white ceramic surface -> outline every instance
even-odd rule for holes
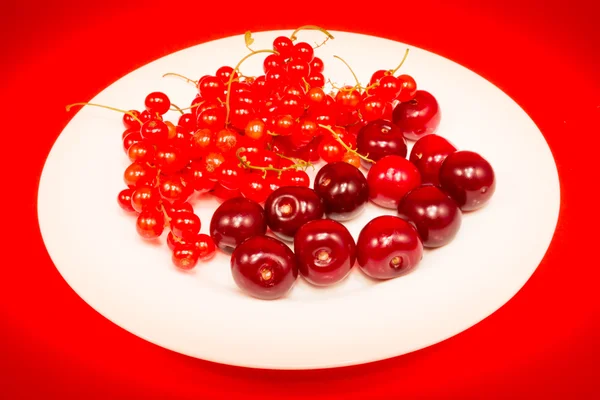
[[[383,282],[372,282],[355,269],[345,281],[332,288],[314,288],[300,278],[286,298],[271,302],[252,299],[239,291],[231,278],[228,256],[221,254],[187,274],[174,269],[167,246],[146,243],[135,233],[135,218],[120,211],[115,195],[125,187],[121,176],[128,162],[121,145],[121,115],[89,106],[77,113],[59,137],[49,155],[41,177],[38,200],[39,221],[43,238],[55,265],[68,283],[88,304],[111,321],[138,336],[163,347],[195,357],[238,366],[283,369],[303,369],[345,366],[388,358],[426,347],[458,334],[496,311],[523,286],[540,262],[552,238],[558,216],[560,197],[558,176],[553,157],[540,131],[523,110],[501,90],[471,71],[447,59],[412,46],[380,38],[352,33],[334,32],[335,38],[316,51],[326,64],[326,75],[339,84],[354,82],[350,73],[333,55],[345,57],[364,84],[375,70],[395,67],[407,47],[412,50],[401,71],[413,75],[421,89],[430,90],[439,101],[443,115],[439,132],[461,149],[475,150],[491,161],[497,176],[497,189],[492,201],[484,209],[465,215],[460,232],[451,245],[426,253],[418,269],[405,277]],[[115,82],[90,101],[127,109],[143,109],[144,95],[157,89],[168,94],[176,105],[187,106],[195,94],[194,87],[176,78],[162,78],[165,72],[176,72],[196,78],[216,71],[220,65],[234,65],[247,52],[242,35],[195,46],[156,60]],[[360,217],[346,224],[356,239],[362,226],[374,216],[388,212],[371,205]],[[194,205],[203,222],[202,232],[207,233],[211,215],[217,204],[215,200],[195,200]],[[269,48],[274,37],[291,31],[254,33],[254,49]],[[245,75],[259,74],[264,55],[256,56],[242,66]],[[311,43],[322,40],[319,32],[301,32],[298,37]]]

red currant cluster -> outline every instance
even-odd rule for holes
[[[181,109],[162,92],[150,93],[145,100],[145,111],[124,111],[123,148],[131,163],[124,172],[125,189],[118,194],[120,207],[137,215],[136,230],[143,239],[155,240],[168,230],[167,241],[175,266],[191,270],[199,261],[212,259],[217,247],[231,254],[232,275],[237,285],[252,296],[264,299],[280,298],[293,286],[299,272],[313,285],[331,285],[344,279],[357,261],[364,273],[379,280],[396,277],[411,271],[421,260],[424,247],[440,247],[452,241],[461,224],[462,213],[484,206],[495,191],[495,176],[490,164],[475,152],[459,151],[436,132],[442,116],[436,98],[426,91],[417,90],[415,79],[408,75],[395,76],[409,52],[395,69],[375,71],[367,87],[357,83],[325,91],[324,62],[314,55],[314,48],[306,42],[297,42],[296,33],[303,28],[320,29],[330,40],[334,36],[319,27],[309,26],[296,30],[290,37],[276,37],[272,50],[252,50],[253,37],[246,33],[246,44],[250,51],[235,67],[224,66],[196,81],[170,72],[193,83],[199,90],[189,107]],[[379,206],[398,210],[398,216],[379,216],[364,226],[356,242],[342,223],[359,215],[369,201]],[[194,193],[215,195],[221,203],[210,220],[210,235],[200,234],[201,222],[190,201]],[[243,76],[239,68],[247,58],[264,53],[263,76]],[[319,161],[326,162],[316,175],[312,188],[306,169]],[[164,118],[168,111],[181,112],[176,125]],[[407,140],[417,140],[408,158]],[[284,242],[294,242],[294,253]],[[276,237],[265,236],[269,229]]]

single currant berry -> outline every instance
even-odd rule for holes
[[[168,97],[164,93],[160,92],[153,92],[146,96],[145,101],[145,107],[148,112],[152,113],[156,113],[160,115],[166,114],[169,110],[171,106],[171,103]]]
[[[213,240],[209,235],[204,234],[200,234],[195,238],[194,244],[198,250],[199,260],[203,261],[207,261],[211,259],[215,256],[216,252],[216,248],[215,244]]]
[[[324,214],[324,209],[322,200],[314,190],[306,187],[296,187],[286,186],[281,187],[270,194],[265,203],[265,212],[267,224],[271,231],[280,238],[287,241],[292,241],[298,229],[308,222],[317,219],[321,219]]]
[[[394,155],[390,155],[382,158],[375,163],[370,169],[367,176],[367,180],[369,188],[369,199],[375,204],[384,208],[397,209],[399,203],[406,193],[415,188],[421,184],[421,178],[419,172],[415,166],[406,159],[402,157]]]
[[[266,233],[267,225],[264,210],[257,202],[241,197],[235,197],[225,201],[217,208],[213,214],[210,225],[210,234],[217,246],[223,250],[229,252],[236,248],[243,241],[253,236],[262,235]]]
[[[357,168],[342,161],[327,164],[320,169],[315,178],[314,183],[314,189],[323,200],[325,209],[325,213],[328,218],[340,221],[346,221],[355,217],[363,211],[369,198],[369,188],[367,184],[367,180],[361,171]]]
[[[193,188],[186,186],[181,176],[179,175],[173,175],[171,176],[161,176],[158,188],[160,195],[166,200],[170,202],[177,202],[175,201],[183,202],[187,201],[193,193]]]
[[[273,300],[285,296],[293,286],[298,276],[298,270],[294,254],[288,246],[275,238],[259,235],[250,238],[237,247],[232,254],[230,263],[232,276],[237,286],[246,294],[264,300]]]
[[[172,233],[179,238],[189,242],[196,238],[199,233],[201,227],[201,223],[200,219],[197,215],[192,212],[184,212],[178,212],[174,213],[169,217],[171,218],[170,225]]]
[[[425,91],[420,90],[415,93],[414,98],[406,102],[399,103],[394,109],[392,115],[394,124],[400,128],[406,138],[410,140],[417,140],[422,137],[436,132],[441,120],[441,111],[438,103],[434,96]]]
[[[220,185],[217,182],[211,193],[216,199],[220,204],[230,199],[242,196],[240,190],[231,190],[227,189]]]
[[[285,61],[285,60],[281,55],[275,54],[270,54],[264,59],[263,64],[263,70],[265,74],[269,72],[272,68],[280,68],[284,67]]]
[[[271,192],[270,180],[264,177],[259,173],[250,173],[245,176],[241,185],[240,190],[243,197],[249,199],[258,203],[264,203]]]
[[[231,78],[231,75],[233,75],[233,79],[237,79],[240,77],[239,76],[236,71],[235,73],[232,67],[228,66],[223,66],[216,70],[216,77],[221,80],[224,84],[228,83]]]
[[[266,125],[262,120],[258,119],[253,119],[248,122],[245,128],[244,133],[245,131],[245,136],[251,139],[256,140],[260,140],[264,138],[267,134],[267,130]]]
[[[323,73],[324,69],[324,64],[322,60],[318,57],[314,57],[312,61],[310,63],[310,68],[311,72],[314,72]]]
[[[189,163],[189,157],[182,149],[171,145],[164,145],[162,146],[158,146],[155,157],[157,167],[163,174],[172,174],[183,170]]]
[[[134,190],[130,188],[128,188],[120,191],[117,197],[118,203],[119,205],[124,211],[129,212],[135,212],[135,210],[132,205],[131,200],[132,195]]]
[[[242,186],[242,182],[245,178],[245,173],[244,169],[240,166],[238,161],[234,158],[225,160],[222,164],[220,164],[216,171],[217,182],[222,186],[227,189],[232,190],[238,190]]]
[[[128,150],[133,144],[141,142],[143,140],[142,138],[139,130],[135,131],[128,130],[123,133],[123,148],[126,154],[128,154]]]
[[[169,135],[169,128],[163,121],[151,120],[144,123],[141,128],[140,133],[142,138],[148,142],[152,144],[156,145],[167,142]]]
[[[128,187],[133,188],[140,186],[152,184],[157,175],[156,169],[144,163],[136,162],[131,164],[125,169],[123,177],[125,183]]]
[[[294,45],[291,39],[284,36],[280,36],[275,39],[273,43],[273,50],[277,52],[284,59],[290,58],[294,50]]]
[[[155,148],[151,143],[143,141],[133,143],[128,149],[127,153],[129,160],[133,162],[149,163],[153,163],[155,158]]]
[[[398,212],[400,217],[412,223],[416,227],[422,242],[425,247],[441,247],[451,242],[454,238],[459,230],[462,220],[462,214],[456,203],[446,194],[437,187],[430,185],[424,185],[414,189],[405,196],[401,201],[398,208]]]
[[[196,266],[199,259],[199,249],[193,244],[183,244],[177,243],[174,248],[172,255],[172,261],[175,266],[183,270],[191,270]]]
[[[205,164],[200,161],[192,161],[188,166],[185,173],[186,175],[186,180],[189,184],[196,192],[201,193],[205,193],[211,191],[216,186],[216,181],[210,180],[206,171]]]
[[[218,150],[223,153],[227,153],[235,150],[240,139],[240,135],[232,129],[221,129],[217,134],[215,140],[215,144]]]
[[[356,245],[352,236],[346,227],[340,223],[330,219],[317,219],[302,225],[294,237],[294,246],[299,272],[311,284],[319,286],[328,286],[339,282],[348,276],[356,260]]]
[[[398,81],[400,82],[401,90],[397,98],[398,101],[402,102],[406,102],[412,100],[415,96],[417,92],[417,86],[415,80],[409,75],[404,74],[397,77]]]
[[[411,151],[409,160],[416,166],[420,173],[423,183],[428,183],[439,186],[439,171],[442,164],[447,156],[457,151],[456,147],[446,139],[436,134],[429,134],[416,141]]]
[[[155,209],[158,207],[160,200],[160,195],[157,189],[153,187],[149,186],[141,186],[136,189],[132,194],[131,199],[131,205],[134,210],[139,213],[146,209]]]
[[[489,202],[495,192],[496,184],[495,172],[489,162],[479,154],[471,151],[456,151],[446,157],[440,168],[440,172],[439,177],[441,188],[454,199],[462,211],[473,211],[481,208]]]
[[[292,56],[293,60],[300,60],[309,63],[313,61],[314,55],[314,51],[313,47],[309,44],[305,42],[300,42],[295,44],[293,49]]]
[[[164,230],[165,221],[163,213],[161,211],[154,209],[147,210],[143,210],[138,216],[136,223],[136,229],[139,235],[144,239],[149,239],[147,240],[155,239],[161,236]]]
[[[225,98],[225,86],[223,82],[218,78],[214,76],[206,76],[202,81],[198,83],[199,88],[199,92],[203,99],[208,101],[221,99],[223,101]]]
[[[139,131],[141,125],[139,120],[140,112],[136,110],[129,110],[129,112],[128,113],[124,113],[122,119],[123,124],[126,129],[137,130]]]

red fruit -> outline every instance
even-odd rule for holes
[[[158,189],[148,186],[141,186],[136,189],[132,194],[131,199],[131,205],[133,209],[139,213],[146,209],[156,209],[159,203],[160,199],[160,195],[157,190]]]
[[[242,196],[240,190],[232,190],[226,189],[219,184],[217,182],[211,193],[220,203],[222,203],[230,199]]]
[[[198,85],[199,87],[199,92],[203,99],[210,101],[219,99],[225,102],[225,97],[224,93],[225,89],[224,83],[218,78],[214,76],[207,76],[201,80]]]
[[[216,181],[210,180],[206,171],[206,165],[202,162],[198,161],[194,161],[187,167],[186,176],[186,180],[191,187],[196,191],[200,193],[205,193],[213,189],[216,185]]]
[[[189,186],[185,185],[180,175],[173,175],[171,176],[160,176],[160,183],[158,187],[159,192],[163,198],[171,202],[186,202],[193,193],[193,189]]]
[[[282,173],[280,179],[283,183],[279,186],[299,186],[310,187],[310,179],[308,175],[305,171],[299,170],[287,170]]]
[[[215,256],[216,252],[216,247],[214,242],[210,236],[205,234],[199,234],[194,241],[194,245],[197,247],[198,251],[199,260],[203,261],[207,261],[211,259]]]
[[[357,151],[361,154],[376,162],[387,155],[396,155],[404,158],[407,154],[407,144],[402,132],[399,128],[389,121],[383,120],[377,120],[368,123],[358,132],[357,141]],[[371,162],[362,161],[365,167],[370,168]]]
[[[123,135],[123,148],[126,154],[128,154],[128,149],[134,144],[142,141],[142,138],[139,130],[137,131],[125,131]]]
[[[185,244],[179,243],[174,246],[172,257],[172,261],[175,266],[183,270],[190,270],[194,268],[197,264],[199,257],[199,249],[193,244]]]
[[[130,212],[135,212],[134,208],[132,206],[131,202],[131,198],[133,193],[133,189],[129,188],[120,191],[117,197],[118,203],[121,208],[125,211]]]
[[[324,70],[324,64],[322,60],[318,57],[314,57],[312,61],[310,63],[310,68],[311,72],[315,72],[322,73]]]
[[[329,286],[341,281],[348,276],[356,260],[356,245],[352,236],[346,227],[340,223],[329,219],[317,219],[304,224],[297,232],[294,237],[294,245],[299,272],[311,284],[319,286]]]
[[[208,154],[211,149],[215,143],[215,135],[208,129],[200,129],[194,133],[190,139],[190,154],[191,158],[195,160],[201,158],[207,154]]]
[[[124,172],[124,181],[127,186],[131,188],[136,188],[134,187],[150,184],[156,177],[157,170],[151,167],[146,164],[138,162],[136,162],[129,165]]]
[[[417,92],[417,86],[415,80],[411,76],[407,75],[401,75],[396,78],[400,81],[401,90],[397,98],[401,102],[406,102],[412,100],[415,96]]]
[[[414,189],[405,196],[399,204],[398,211],[400,217],[414,224],[425,247],[438,247],[443,246],[451,242],[456,235],[461,225],[462,218],[462,214],[459,208],[451,198],[437,187],[429,185],[424,185]]]
[[[261,173],[253,173],[245,175],[240,190],[243,196],[248,199],[252,200],[258,203],[264,203],[267,198],[271,192],[270,182],[267,178],[263,178]]]
[[[138,216],[136,223],[136,229],[138,233],[142,238],[147,239],[155,239],[161,236],[164,230],[164,226],[165,222],[163,212],[155,209],[149,209],[147,210],[143,210]]]
[[[287,294],[294,284],[298,275],[298,269],[294,254],[290,248],[279,240],[265,236],[255,236],[245,241],[234,250],[231,259],[231,270],[234,281],[239,288],[248,295],[265,300],[271,300],[280,298]]]
[[[170,100],[164,93],[160,92],[153,92],[146,96],[145,101],[145,107],[147,111],[153,114],[158,113],[159,115],[163,115],[168,112],[171,106]]]
[[[446,157],[440,168],[439,180],[442,190],[449,194],[458,205],[462,211],[471,211],[479,209],[488,203],[495,191],[496,183],[495,174],[493,169],[489,162],[477,153],[470,151],[456,151]]]
[[[323,202],[315,191],[306,187],[292,187],[288,186],[279,188],[269,195],[265,203],[265,213],[267,224],[273,233],[283,240],[292,241],[297,231],[306,223],[313,220],[322,218],[324,213]]]
[[[232,67],[228,66],[223,66],[218,69],[217,70],[215,75],[225,85],[228,83],[231,78],[232,73],[233,74],[233,78],[234,80],[240,76],[238,75],[236,71],[235,73]]]
[[[157,147],[156,156],[156,166],[163,174],[172,174],[185,168],[189,164],[189,159],[185,153],[179,148],[169,145]]]
[[[382,158],[375,163],[370,169],[367,176],[367,180],[369,189],[369,199],[375,204],[384,208],[397,209],[399,203],[406,193],[415,188],[421,184],[421,178],[419,172],[415,166],[406,159],[400,156],[394,155],[390,155]]]
[[[239,165],[239,161],[236,159],[227,159],[217,168],[216,173],[217,180],[220,185],[226,189],[231,190],[236,190],[240,189],[243,180],[246,178],[244,169]]]
[[[290,38],[284,36],[280,36],[275,39],[273,43],[273,49],[284,59],[291,57],[294,50],[294,45]]]
[[[320,169],[315,178],[314,184],[314,188],[317,193],[323,200],[325,208],[325,213],[328,218],[340,221],[344,221],[352,219],[364,210],[369,197],[369,191],[366,178],[360,170],[349,164],[341,161],[327,164]]]
[[[144,123],[141,128],[140,133],[142,138],[148,142],[155,145],[160,144],[166,142],[169,137],[169,130],[167,125],[162,121],[155,120],[151,120]]]
[[[267,226],[263,208],[257,202],[241,197],[236,197],[225,201],[217,208],[213,214],[210,225],[210,234],[216,245],[224,251],[230,251],[234,249],[245,240],[253,236],[262,235],[266,233]]]
[[[398,96],[402,88],[402,81],[392,75],[387,75],[382,77],[379,81],[379,86],[377,86],[377,94],[382,100],[386,102],[395,100]]]
[[[428,92],[419,90],[411,101],[397,104],[393,112],[393,121],[401,130],[406,138],[412,140],[417,140],[422,137],[429,134],[435,133],[441,121],[441,112],[437,100]]]
[[[396,216],[384,215],[375,218],[365,225],[359,235],[357,242],[357,260],[360,268],[367,275],[376,279],[391,279],[407,274],[416,268],[422,259],[423,251],[423,246],[415,228],[411,224]]]
[[[295,44],[293,49],[292,56],[294,60],[300,60],[309,63],[313,60],[314,56],[314,51],[313,47],[309,44],[305,42],[300,42]]]
[[[137,130],[139,131],[140,127],[140,122],[136,120],[133,116],[127,113],[124,113],[122,119],[123,124],[126,129]],[[140,113],[139,111],[135,110],[129,110],[129,112],[139,119]]]
[[[195,239],[199,233],[201,227],[201,223],[200,219],[197,215],[192,212],[177,212],[170,215],[171,218],[170,225],[172,233],[177,237],[189,242]]]
[[[128,158],[133,162],[150,163],[154,163],[155,153],[155,147],[150,143],[143,141],[133,143],[127,150]]]
[[[382,118],[384,113],[386,102],[377,95],[371,95],[366,97],[360,102],[359,107],[359,111],[363,121],[372,121],[377,120]]]
[[[307,80],[311,88],[320,88],[324,87],[325,83],[325,79],[322,73],[316,72],[311,72]]]
[[[216,136],[216,145],[217,149],[223,153],[227,153],[237,148],[237,144],[239,140],[239,136],[238,133],[231,129],[223,129],[218,132]]]
[[[327,136],[321,140],[320,144],[318,148],[318,153],[321,159],[328,163],[336,162],[342,160],[344,156],[345,150],[341,143],[335,139],[331,136]]]
[[[450,143],[447,139],[435,134],[430,134],[423,137],[416,141],[410,153],[410,161],[416,166],[420,173],[423,183],[429,183],[439,186],[439,171],[442,164],[448,155],[457,151],[456,147]]]

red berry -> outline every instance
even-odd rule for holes
[[[377,120],[382,118],[384,113],[386,103],[377,95],[371,95],[366,97],[360,102],[359,107],[359,111],[364,121],[372,121]]]
[[[218,183],[223,187],[229,190],[236,190],[240,189],[243,180],[246,179],[244,169],[239,165],[239,161],[236,159],[226,159],[216,170],[216,175]]]
[[[370,169],[367,176],[367,180],[369,189],[369,199],[375,204],[384,208],[397,209],[399,203],[406,193],[415,188],[421,184],[421,178],[418,170],[411,162],[401,156],[393,155],[388,155],[377,161]]]
[[[159,203],[160,199],[160,195],[156,188],[151,187],[147,186],[141,186],[136,189],[132,194],[131,199],[131,205],[135,211],[139,213],[146,209],[156,209]]]
[[[231,251],[245,240],[253,236],[261,235],[265,234],[267,227],[263,208],[257,202],[241,197],[235,197],[225,201],[217,208],[213,214],[210,225],[210,235],[218,247],[225,251]]]
[[[349,164],[341,161],[327,164],[320,169],[315,178],[314,183],[314,188],[317,193],[323,200],[325,208],[325,213],[328,218],[340,221],[350,220],[360,214],[364,209],[369,197],[369,191],[366,178],[360,170]]]
[[[163,115],[168,112],[171,106],[170,100],[164,93],[160,92],[153,92],[148,95],[145,100],[145,107],[147,111],[153,114],[158,113],[159,115]]]
[[[140,122],[135,119],[132,115],[125,113],[122,118],[123,126],[127,129],[139,130],[140,126]],[[135,110],[130,110],[129,112],[139,119],[140,113],[139,111]]]
[[[423,257],[423,246],[415,228],[404,220],[396,216],[384,215],[375,218],[365,225],[359,235],[357,242],[357,261],[362,271],[367,275],[376,279],[391,279],[407,274],[417,267]]]
[[[402,132],[399,128],[389,121],[379,119],[368,123],[358,132],[357,141],[357,151],[361,154],[366,156],[368,153],[368,158],[376,162],[385,156],[390,155],[396,155],[404,158],[407,154],[407,144]],[[367,162],[363,162],[364,166],[369,168],[371,163]]]
[[[310,63],[310,71],[313,72],[323,73],[324,69],[324,64],[322,60],[318,57],[314,57],[312,61]]]
[[[163,174],[172,174],[185,168],[189,164],[189,159],[185,153],[179,148],[169,145],[157,147],[156,156],[156,166]]]
[[[138,161],[142,163],[153,163],[155,156],[155,147],[148,142],[142,141],[133,143],[127,150],[128,157],[130,161],[134,162]]]
[[[136,162],[129,165],[124,172],[124,181],[127,186],[131,188],[148,184],[152,182],[156,177],[157,172],[156,169],[151,167],[144,163]]]
[[[133,207],[132,208],[131,198],[133,193],[133,189],[129,188],[120,191],[117,198],[119,206],[125,211],[129,212],[133,212],[135,211]]]
[[[402,88],[402,81],[392,75],[387,75],[382,77],[379,81],[379,85],[376,90],[377,95],[384,101],[391,101],[395,100],[398,96]]]
[[[285,60],[281,55],[275,54],[270,54],[264,59],[263,64],[263,70],[266,74],[268,72],[273,68],[282,68],[285,64],[284,60]]]
[[[291,57],[294,47],[293,42],[288,37],[280,36],[275,39],[273,43],[273,48],[279,55],[285,59]]]
[[[314,56],[314,51],[313,47],[309,44],[305,42],[300,42],[296,44],[295,43],[292,55],[293,59],[298,60],[305,61],[303,62],[309,63],[313,60]]]
[[[199,92],[203,99],[208,100],[215,100],[219,99],[224,101],[225,99],[224,93],[225,89],[224,83],[218,78],[214,76],[207,76],[199,82]]]
[[[160,176],[160,183],[158,187],[159,192],[163,198],[171,202],[179,201],[183,202],[187,201],[192,194],[194,190],[190,187],[185,185],[180,175],[174,175],[172,176]]]
[[[307,80],[311,88],[320,88],[324,87],[325,83],[325,79],[322,73],[311,71],[311,73],[309,76]]]
[[[281,175],[280,179],[285,183],[279,186],[299,186],[310,187],[310,179],[308,175],[305,171],[299,170],[285,170]]]
[[[239,139],[239,134],[231,129],[222,129],[217,133],[216,138],[216,147],[223,153],[227,153],[231,151],[236,149]]]
[[[230,199],[242,196],[240,190],[230,190],[223,187],[219,184],[215,182],[216,183],[211,193],[220,203],[222,203]]]
[[[407,75],[401,75],[396,78],[400,81],[401,90],[397,98],[401,102],[406,102],[411,100],[415,97],[417,90],[417,86],[415,80],[411,76]]]
[[[417,167],[421,175],[423,183],[430,183],[435,185],[439,185],[439,171],[442,164],[448,155],[456,151],[456,147],[446,139],[436,134],[430,134],[418,139],[412,148],[409,160]]]
[[[198,250],[198,255],[199,260],[203,261],[207,261],[211,259],[215,256],[216,252],[216,247],[214,242],[210,236],[205,234],[199,234],[195,240],[194,244]]]
[[[279,188],[269,195],[265,203],[265,213],[267,224],[273,233],[284,240],[292,241],[297,231],[306,223],[313,220],[322,218],[324,214],[324,209],[322,200],[314,190],[307,187],[295,187],[288,186]]]
[[[143,139],[154,145],[166,142],[169,136],[169,129],[167,125],[162,121],[155,120],[151,120],[144,123],[141,128],[140,132]]]
[[[177,212],[170,216],[171,218],[170,224],[172,233],[177,237],[189,242],[197,237],[201,228],[201,223],[200,219],[197,215],[192,212],[187,212],[183,211],[181,212]]]
[[[344,158],[345,150],[341,143],[340,143],[330,135],[321,140],[318,150],[318,153],[321,159],[328,163],[340,161]]]
[[[417,140],[422,137],[429,134],[435,133],[440,123],[441,117],[441,112],[437,101],[433,95],[426,91],[418,90],[412,100],[398,104],[393,111],[393,121],[401,130],[406,138],[412,140]]]
[[[233,78],[234,80],[240,76],[238,75],[236,71],[235,73],[232,67],[228,66],[223,66],[218,69],[217,68],[216,74],[215,74],[218,79],[226,85],[229,81],[231,79],[231,75],[233,74]]]
[[[200,161],[193,161],[187,168],[186,175],[187,181],[192,188],[196,191],[200,193],[205,193],[213,189],[216,185],[216,181],[208,179],[208,174],[206,170],[206,164]]]
[[[161,211],[154,209],[150,209],[146,210],[143,210],[138,216],[136,223],[136,229],[138,233],[142,238],[147,239],[155,239],[161,236],[164,230],[164,226],[165,222],[163,213]]]
[[[173,264],[177,267],[183,270],[190,270],[194,268],[197,264],[199,257],[199,249],[193,244],[184,244],[178,243],[173,250],[172,259]]]
[[[135,131],[129,131],[129,130],[124,132],[123,137],[123,148],[126,154],[127,152],[128,154],[128,149],[134,144],[139,142],[142,141],[142,137],[139,130]]]

